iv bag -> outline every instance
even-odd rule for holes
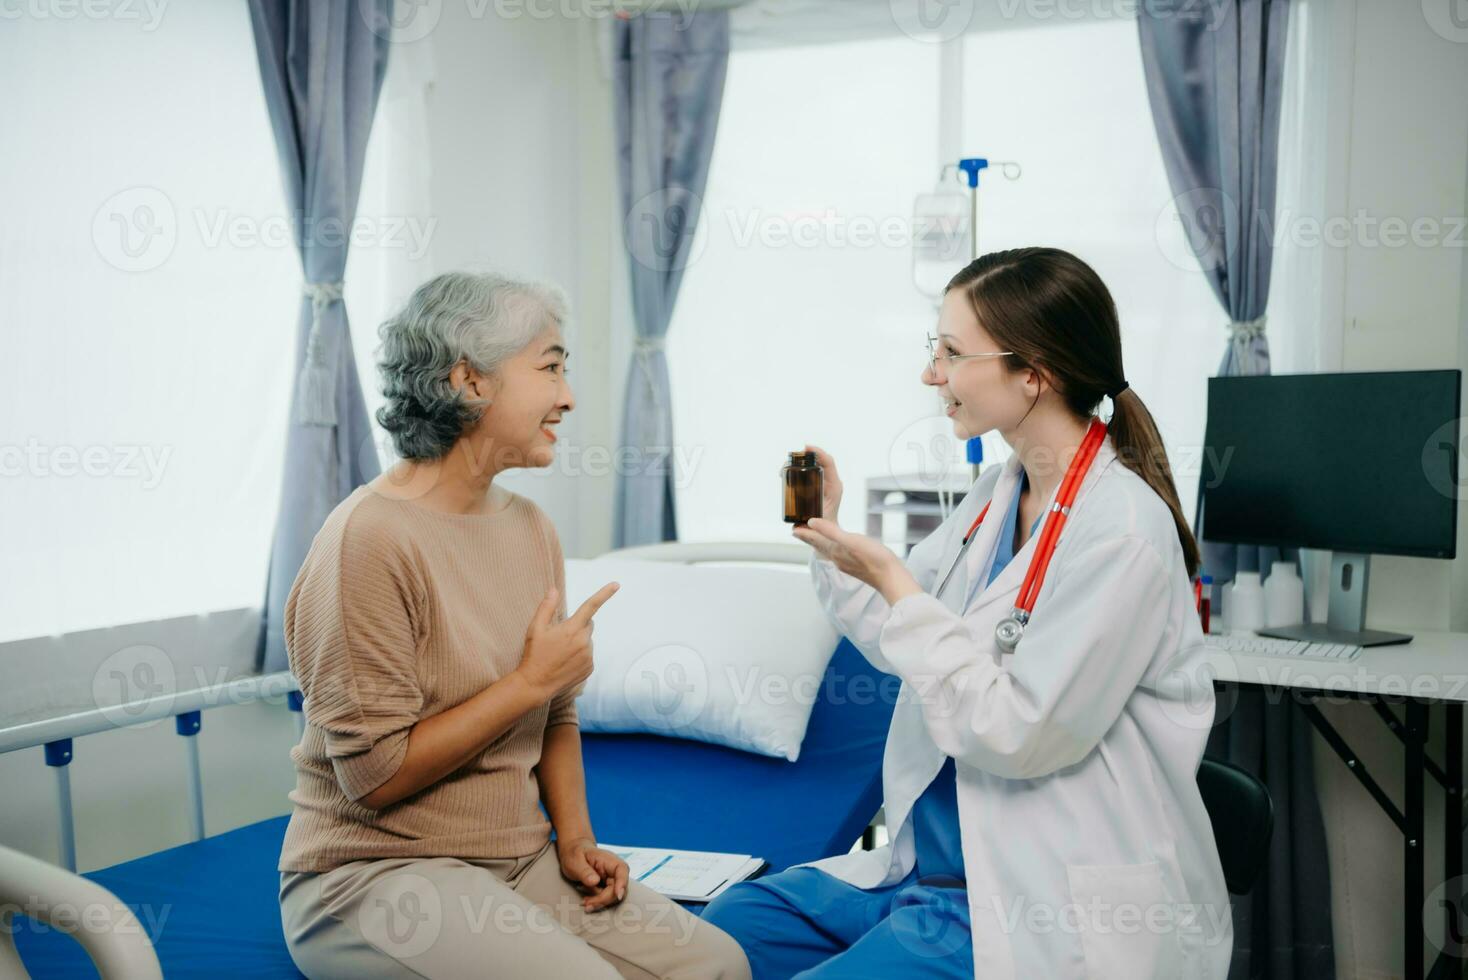
[[[915,199],[913,217],[913,282],[919,291],[935,300],[939,299],[951,278],[972,260],[971,202],[970,192],[955,169],[946,173],[932,192],[918,195]]]

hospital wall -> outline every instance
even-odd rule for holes
[[[1329,89],[1324,181],[1329,214],[1386,216],[1446,218],[1468,214],[1468,112],[1460,94],[1468,90],[1468,51],[1429,30],[1417,0],[1355,0],[1334,5],[1311,3],[1311,8],[1333,21],[1324,36],[1337,55]],[[1468,369],[1468,247],[1385,247],[1364,235],[1343,249],[1324,249],[1321,306],[1325,312],[1321,370]],[[1401,834],[1319,736],[1315,740],[1316,781],[1328,839],[1338,972],[1341,977],[1400,977],[1404,942],[1422,941],[1431,956],[1437,948],[1419,934],[1404,937],[1399,926],[1403,897]],[[1369,622],[1387,629],[1468,631],[1468,521],[1460,514],[1456,561],[1384,557],[1372,559]],[[1366,705],[1355,703],[1324,704],[1323,713],[1357,750],[1364,765],[1399,805],[1403,798],[1401,746]],[[1442,790],[1431,779],[1426,787],[1428,886],[1440,880]],[[1431,713],[1435,756],[1441,758],[1443,714]],[[1432,916],[1427,928],[1441,929],[1441,916]],[[1363,465],[1369,465],[1371,447],[1363,445]]]

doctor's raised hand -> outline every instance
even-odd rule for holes
[[[902,560],[882,543],[865,535],[842,530],[836,522],[842,495],[842,486],[834,459],[818,446],[806,445],[806,451],[815,453],[823,472],[823,516],[793,528],[792,535],[808,544],[842,571],[873,587],[891,604],[907,595],[923,591]]]

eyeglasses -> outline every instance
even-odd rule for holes
[[[946,362],[944,371],[945,375],[956,362],[966,359],[1008,356],[1014,353],[1010,351],[987,352],[968,354],[937,355],[938,339],[931,335],[926,337],[929,369],[935,374],[937,373],[937,361],[942,360]]]

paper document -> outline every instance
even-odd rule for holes
[[[629,880],[638,881],[667,897],[678,901],[709,902],[733,883],[749,878],[767,865],[765,860],[748,855],[623,846],[598,842],[598,846],[617,855],[629,865]]]

